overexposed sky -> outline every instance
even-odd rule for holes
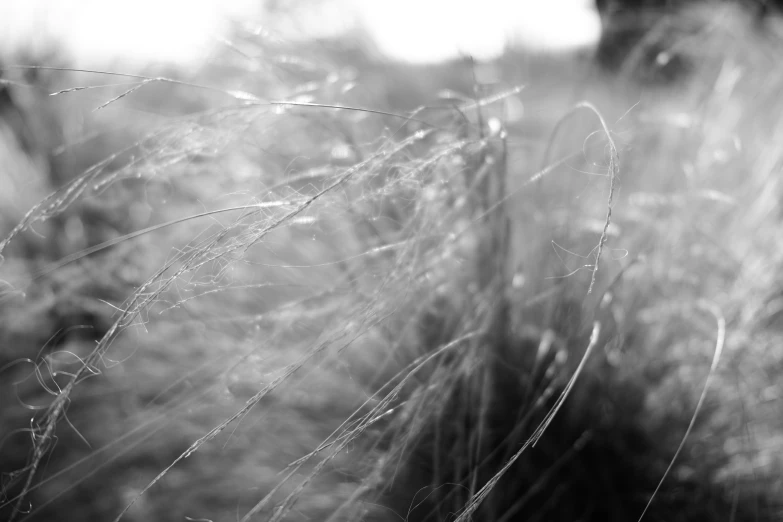
[[[552,49],[589,45],[597,39],[600,25],[591,0],[329,0],[316,8],[311,1],[290,18],[297,20],[298,29],[319,35],[339,33],[360,26],[372,36],[381,50],[394,58],[418,62],[434,62],[465,53],[485,59],[499,54],[507,43]],[[271,21],[260,12],[261,0],[92,0],[0,0],[0,52],[5,54],[21,45],[42,48],[52,39],[68,50],[81,66],[99,65],[115,58],[136,61],[198,62],[226,29],[228,20],[233,17],[245,21],[255,19],[262,25]],[[294,37],[292,25],[276,22],[270,32],[283,32],[283,37]]]
[[[539,48],[560,49],[586,45],[596,42],[600,31],[600,22],[590,0],[420,0],[366,1],[356,0],[357,4],[361,4],[360,15],[382,49],[394,56],[416,61],[434,61],[465,53],[481,58],[488,58],[500,53],[507,43]]]

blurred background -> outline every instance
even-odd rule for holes
[[[140,63],[161,61],[193,66],[203,63],[234,22],[251,20],[266,26],[285,39],[344,38],[365,38],[388,58],[413,62],[436,62],[467,54],[483,59],[497,57],[508,46],[524,46],[542,49],[567,50],[596,43],[601,30],[596,7],[588,0],[556,0],[544,3],[531,1],[449,2],[378,1],[369,3],[356,0],[273,2],[252,0],[204,1],[192,2],[169,0],[162,2],[144,1],[131,6],[125,2],[60,2],[48,0],[19,1],[11,0],[1,6],[2,47],[7,55],[22,48],[42,50],[55,45],[79,66],[102,64],[118,60]]]

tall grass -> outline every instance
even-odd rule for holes
[[[501,82],[482,84],[484,65],[461,62],[431,69],[381,65],[349,49],[329,45],[294,47],[240,32],[228,52],[192,78],[44,69],[54,84],[31,89],[30,115],[44,98],[82,110],[85,129],[70,136],[71,112],[57,117],[72,164],[54,155],[47,141],[27,168],[37,185],[5,180],[19,203],[3,213],[2,326],[3,517],[14,520],[767,520],[779,518],[780,345],[780,102],[772,36],[761,37],[739,21],[714,29],[716,17],[693,11],[712,30],[689,35],[706,43],[686,47],[698,71],[680,84],[647,88],[623,79],[603,77],[581,61],[509,54],[493,66]],[[119,135],[100,146],[104,158],[82,169],[92,136]],[[36,152],[17,153],[9,132],[4,163],[25,164]]]

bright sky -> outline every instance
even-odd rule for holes
[[[506,43],[538,48],[561,49],[592,44],[597,40],[600,30],[600,22],[590,0],[424,0],[366,1],[356,0],[363,8],[360,15],[382,49],[391,55],[415,61],[434,61],[465,53],[481,58],[488,58],[501,53]]]
[[[319,9],[310,4],[295,17],[306,32],[335,34],[361,25],[374,38],[382,51],[395,58],[417,62],[433,62],[464,53],[481,58],[488,58],[500,53],[507,43],[526,45],[542,48],[566,48],[591,44],[597,39],[600,25],[590,0],[331,0]],[[96,65],[117,57],[144,62],[149,60],[183,62],[198,61],[223,32],[232,17],[247,20],[257,16],[262,25],[265,19],[259,15],[258,0],[0,0],[0,52],[7,52],[21,44],[42,47],[44,34],[55,38],[71,51],[81,65]],[[274,24],[273,31],[288,31],[289,25]]]

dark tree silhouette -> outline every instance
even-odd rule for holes
[[[642,73],[642,78],[648,80],[671,81],[682,76],[691,67],[686,59],[675,53],[666,53],[674,31],[688,31],[687,21],[678,18],[684,9],[700,5],[737,6],[746,11],[762,31],[765,20],[783,12],[783,0],[594,0],[601,18],[602,30],[596,57],[599,65],[608,70],[615,72],[627,67],[635,73]],[[628,63],[632,56],[634,63]]]

